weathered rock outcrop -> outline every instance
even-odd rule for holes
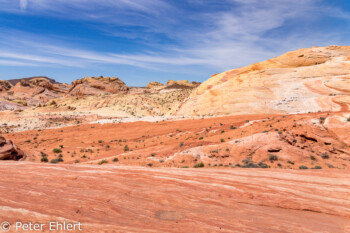
[[[0,80],[0,92],[4,91],[8,91],[12,86],[10,82],[9,84],[9,82],[4,80]]]
[[[84,96],[102,94],[106,94],[110,93],[114,94],[128,91],[129,89],[125,83],[118,78],[116,77],[105,77],[99,76],[101,77],[84,77],[83,79],[79,79],[73,82],[72,81],[72,86],[68,94],[71,96]]]
[[[63,97],[66,91],[63,87],[64,84],[53,83],[50,79],[44,77],[42,78],[38,78],[22,79],[14,86],[5,93],[2,94],[2,96],[5,100],[25,106],[34,106],[40,104],[45,104],[48,100],[56,98]]]
[[[273,113],[285,114],[296,113],[302,113],[322,111],[343,111],[349,109],[350,99],[350,90],[349,86],[350,74],[350,47],[342,46],[331,46],[327,47],[315,47],[293,51],[272,59],[215,75],[195,89],[188,99],[179,109],[177,115],[201,115],[242,114]]]
[[[157,88],[155,89],[160,88],[164,88],[165,86],[165,85],[159,82],[149,82],[146,87],[146,88],[151,89]]]
[[[5,139],[4,137],[0,136],[0,160],[22,160],[26,158],[26,154],[20,149],[10,140]]]
[[[190,88],[194,88],[200,85],[200,83],[198,82],[192,82],[192,83],[187,80],[180,80],[176,81],[172,80],[168,80],[167,85],[166,83],[166,88],[176,88],[181,89]]]

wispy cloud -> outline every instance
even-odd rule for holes
[[[22,11],[26,10],[28,2],[28,0],[20,0],[20,8]]]
[[[342,42],[349,42],[345,32],[333,29],[332,24],[328,27],[318,27],[318,21],[333,18],[349,23],[349,13],[342,8],[323,0],[187,0],[177,1],[155,0],[22,0],[18,1],[10,0],[0,0],[0,11],[28,15],[41,15],[49,17],[80,22],[96,23],[95,30],[109,38],[122,38],[128,41],[130,48],[136,46],[140,49],[124,49],[118,52],[111,47],[111,51],[99,50],[60,35],[46,35],[20,31],[12,31],[4,25],[0,39],[0,57],[3,65],[7,58],[8,63],[47,65],[53,66],[84,67],[98,66],[102,64],[125,65],[155,70],[172,69],[179,67],[193,66],[212,67],[219,71],[245,65],[278,55],[289,50],[316,45],[320,46]]]

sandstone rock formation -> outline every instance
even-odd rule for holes
[[[72,81],[72,86],[68,93],[71,96],[85,96],[92,95],[105,94],[112,93],[112,94],[129,91],[129,89],[123,81],[116,77],[105,77],[99,76],[101,77],[84,77],[83,79],[79,79],[73,82]]]
[[[44,78],[32,78],[28,79],[22,79],[14,86],[5,93],[2,93],[1,97],[5,100],[24,106],[34,106],[40,104],[45,104],[48,100],[56,98],[63,97],[65,93],[65,89],[61,87],[64,84],[56,84],[52,83],[50,79]]]
[[[49,78],[45,76],[35,76],[33,77],[24,78],[18,79],[14,79],[6,80],[10,83],[12,84],[10,85],[14,85],[13,86],[20,82],[24,80],[25,81],[29,81],[33,79],[44,79],[49,81],[50,83],[54,84],[58,83],[53,79]]]
[[[59,145],[64,147],[61,152],[64,163],[74,163],[78,159],[80,163],[97,164],[104,160],[112,164],[115,158],[119,159],[116,164],[159,167],[191,167],[201,163],[206,167],[210,167],[222,169],[235,169],[239,167],[252,167],[294,169],[299,169],[302,165],[308,168],[331,169],[343,169],[350,170],[350,141],[348,134],[350,127],[350,113],[312,113],[283,116],[279,115],[245,115],[197,119],[182,119],[163,122],[161,117],[153,118],[155,122],[144,122],[145,119],[133,119],[139,122],[119,123],[120,119],[110,120],[99,120],[104,125],[96,124],[91,124],[72,126],[68,130],[60,128],[8,134],[8,138],[16,142],[26,151],[32,155],[40,151],[46,151],[47,157],[50,161],[56,159],[57,155],[51,150]],[[36,156],[30,156],[29,161],[40,162],[41,158],[40,154]],[[45,141],[31,140],[35,137],[45,139]],[[58,115],[55,119],[61,123],[60,119]],[[126,145],[130,150],[124,150]],[[44,122],[45,118],[39,121]]]
[[[166,86],[164,84],[157,82],[149,82],[146,87],[146,88],[150,89],[155,88],[163,88]]]
[[[168,82],[166,84],[166,88],[176,88],[180,89],[191,88],[189,89],[194,88],[200,85],[200,83],[198,82],[192,82],[192,83],[187,80],[180,80],[176,81],[172,80],[168,80]]]
[[[26,158],[26,154],[21,150],[10,140],[5,139],[4,137],[0,136],[0,160],[22,160]]]
[[[313,112],[322,111],[343,111],[349,109],[350,99],[350,91],[349,87],[350,73],[350,47],[342,46],[331,46],[327,47],[315,47],[293,51],[272,59],[215,75],[195,89],[188,100],[180,107],[177,113],[179,115],[202,115],[243,114],[274,113],[284,114]]]
[[[0,167],[0,216],[6,216],[5,220],[14,226],[16,221],[47,224],[42,232],[49,232],[48,223],[52,221],[82,223],[82,231],[75,230],[71,232],[125,232],[132,233],[151,232],[156,233],[175,232],[272,232],[347,233],[350,229],[350,194],[349,173],[341,170],[329,172],[323,171],[309,171],[246,169],[226,170],[204,169],[180,169],[176,168],[158,169],[122,166],[53,165],[17,162],[19,163],[1,162]]]
[[[7,82],[9,81],[0,80],[0,92],[4,91],[8,91],[12,86],[11,83]]]

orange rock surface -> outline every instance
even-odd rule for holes
[[[126,91],[129,89],[128,88],[125,83],[118,78],[116,77],[111,78],[109,77],[104,77],[100,76],[102,77],[84,77],[83,79],[79,79],[73,82],[72,83],[72,88],[70,89],[68,94],[72,96],[78,96],[93,95],[109,93],[117,93],[122,91]]]
[[[350,169],[350,150],[348,132],[350,128],[350,113],[314,113],[283,116],[284,115],[250,115],[195,119],[187,119],[171,121],[122,123],[102,124],[88,124],[63,128],[20,132],[5,134],[7,138],[11,139],[28,153],[30,161],[40,162],[43,151],[50,161],[61,157],[64,163],[114,163],[127,165],[171,167],[191,167],[197,164],[203,163],[205,167],[229,168],[238,167],[269,167],[298,169],[302,166],[309,168],[336,169]],[[53,153],[54,148],[60,148],[61,152]]]
[[[205,232],[314,232],[345,233],[350,231],[350,173],[342,171],[325,172],[321,171],[297,171],[277,169],[229,170],[201,169],[156,169],[120,166],[102,166],[48,165],[19,162],[2,162],[0,166],[0,216],[14,226],[16,221],[46,223],[51,221],[82,222],[82,232]],[[47,228],[43,228],[43,232],[48,232]]]
[[[194,90],[189,99],[178,108],[177,115],[194,115],[253,114],[270,113],[287,114],[302,113],[322,111],[345,111],[349,110],[350,98],[349,86],[350,74],[350,47],[344,46],[330,46],[328,47],[315,47],[307,49],[302,49],[290,52],[283,55],[263,62],[257,63],[244,67],[224,72],[213,76]]]

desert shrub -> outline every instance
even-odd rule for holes
[[[203,140],[203,137],[200,137],[199,140]]]
[[[76,161],[75,159],[75,163],[79,163],[81,161],[77,159]]]
[[[63,151],[59,148],[54,148],[53,151],[53,153],[61,153]]]
[[[103,160],[99,162],[98,165],[101,165],[107,163],[109,162],[107,160]]]
[[[269,160],[272,161],[277,161],[278,160],[277,155],[269,155]]]
[[[315,161],[316,160],[315,156],[312,155],[311,154],[310,159]]]
[[[322,169],[322,167],[320,166],[316,166],[312,169]]]
[[[322,154],[321,153],[321,158],[324,159],[328,159],[329,157],[328,153],[326,152]]]
[[[180,168],[189,168],[189,166],[183,166]]]
[[[179,145],[181,148],[184,144],[184,142],[181,142]]]
[[[58,160],[57,159],[53,159],[49,162],[54,164],[58,163]]]
[[[124,152],[126,152],[130,150],[127,144],[126,146],[125,144],[124,148]]]
[[[232,124],[230,127],[230,129],[234,130],[232,129],[236,129],[236,126],[235,128]]]
[[[195,165],[194,164],[194,168],[200,168],[205,166],[203,162],[201,162]]]
[[[103,140],[98,140],[98,143],[103,143]]]
[[[264,168],[268,168],[268,165],[262,162],[259,162],[258,165],[259,167]]]
[[[348,119],[347,117],[347,121],[350,122],[350,116]]]
[[[304,169],[308,169],[308,167],[304,165],[299,166],[299,169],[304,170]]]
[[[41,162],[48,162],[48,158],[46,157],[42,157],[41,160]]]
[[[120,160],[118,158],[114,158],[113,161],[114,162],[118,162]]]
[[[226,141],[224,139],[220,139],[220,140],[222,143]]]

